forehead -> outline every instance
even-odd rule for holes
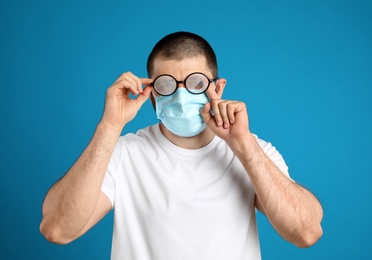
[[[207,76],[211,76],[211,72],[207,65],[206,58],[201,55],[197,56],[180,60],[167,59],[163,57],[159,57],[155,58],[154,62],[153,71],[153,78],[163,74],[169,74],[177,78],[182,79],[186,76],[194,72],[201,72],[207,75]]]

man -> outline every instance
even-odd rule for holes
[[[65,176],[50,189],[43,204],[43,218],[40,228],[45,237],[52,242],[62,244],[68,243],[81,236],[107,214],[111,209],[115,207],[112,252],[113,259],[261,259],[255,213],[256,208],[266,215],[272,225],[282,237],[300,247],[309,247],[323,235],[321,227],[322,209],[316,198],[308,191],[290,179],[283,159],[271,144],[259,139],[249,131],[247,109],[243,102],[221,99],[227,80],[218,77],[217,62],[212,48],[204,39],[197,35],[185,32],[176,32],[165,37],[156,44],[149,57],[147,66],[149,78],[139,78],[130,72],[122,74],[107,91],[104,114],[89,145]],[[141,130],[137,133],[119,137],[124,126],[134,118],[142,105],[150,96],[160,123]],[[130,98],[131,92],[136,98]]]

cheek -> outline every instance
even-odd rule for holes
[[[152,92],[150,95],[150,100],[154,109],[155,113],[156,111],[156,105],[154,97],[154,95]]]

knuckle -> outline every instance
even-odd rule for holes
[[[218,111],[213,110],[214,117],[215,116],[220,116],[220,112]]]
[[[246,104],[243,102],[239,102],[239,104],[243,109],[247,109]]]
[[[218,103],[218,107],[222,109],[224,109],[227,105],[228,103],[225,101],[221,101]]]
[[[233,103],[228,103],[227,106],[228,109],[231,109],[235,107],[235,104]]]
[[[211,102],[211,104],[218,105],[216,104],[220,103],[221,100],[219,99],[213,99],[209,102]]]
[[[106,94],[108,95],[111,94],[114,90],[114,86],[116,85],[114,85],[110,87],[106,90]]]

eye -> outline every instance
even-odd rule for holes
[[[177,86],[176,87],[176,82],[171,76],[167,75],[162,75],[155,80],[154,84],[154,88],[157,93],[161,95],[168,95],[172,94],[175,90]]]
[[[204,91],[208,87],[209,83],[208,79],[202,74],[192,74],[192,75],[188,77],[186,83],[189,90],[195,93],[200,93]]]

